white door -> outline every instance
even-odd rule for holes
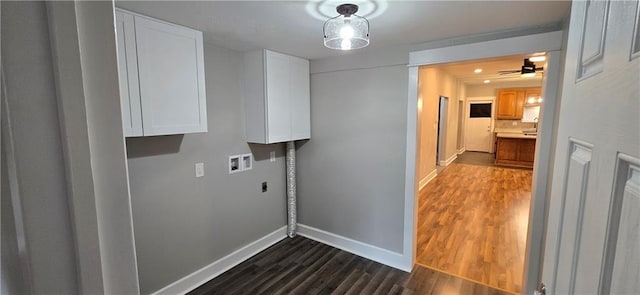
[[[640,39],[638,27],[639,10],[637,1],[574,1],[572,8],[558,126],[545,249],[542,280],[547,286],[547,294],[640,294]]]
[[[491,152],[492,134],[492,125],[493,101],[469,101],[465,117],[466,115],[465,147],[467,151]]]

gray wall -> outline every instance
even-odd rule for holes
[[[24,223],[33,290],[36,294],[75,294],[78,290],[76,278],[76,267],[73,237],[65,185],[65,172],[61,144],[50,48],[46,9],[44,2],[3,2],[1,14],[2,58],[7,84],[7,94],[11,128],[13,134],[18,185],[24,214]],[[5,193],[3,192],[3,208],[5,205]]]
[[[270,145],[247,145],[245,137],[244,118],[243,53],[223,49],[206,43],[204,52],[208,118],[208,133],[126,139],[127,146],[134,225],[141,293],[151,293],[207,265],[239,248],[260,238],[285,225],[286,210],[285,193],[284,148],[282,144]],[[228,175],[228,156],[253,152],[256,161],[252,170]],[[205,177],[195,178],[194,163],[203,162],[205,166]],[[277,162],[269,162],[269,151],[277,151]],[[268,192],[261,193],[261,181],[268,181]]]
[[[403,244],[404,186],[408,70],[404,64],[377,68],[316,73],[311,75],[311,113],[312,139],[298,146],[298,168],[299,222],[306,225],[393,251],[401,253]]]

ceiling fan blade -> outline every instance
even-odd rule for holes
[[[520,70],[502,70],[497,72],[501,75],[509,74],[520,73]]]

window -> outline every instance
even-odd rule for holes
[[[470,105],[470,113],[469,117],[472,118],[491,118],[491,114],[492,104],[490,103],[473,103],[471,104]]]

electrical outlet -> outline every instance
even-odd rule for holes
[[[275,162],[276,160],[276,153],[275,151],[271,151],[270,154],[270,162]]]
[[[195,176],[198,177],[203,177],[204,175],[204,164],[202,163],[196,163],[195,166]]]
[[[518,122],[517,124],[517,121],[513,121],[512,124],[512,126],[517,126]]]
[[[267,182],[265,181],[266,182],[262,182],[262,190],[263,194],[265,192],[267,192]]]

